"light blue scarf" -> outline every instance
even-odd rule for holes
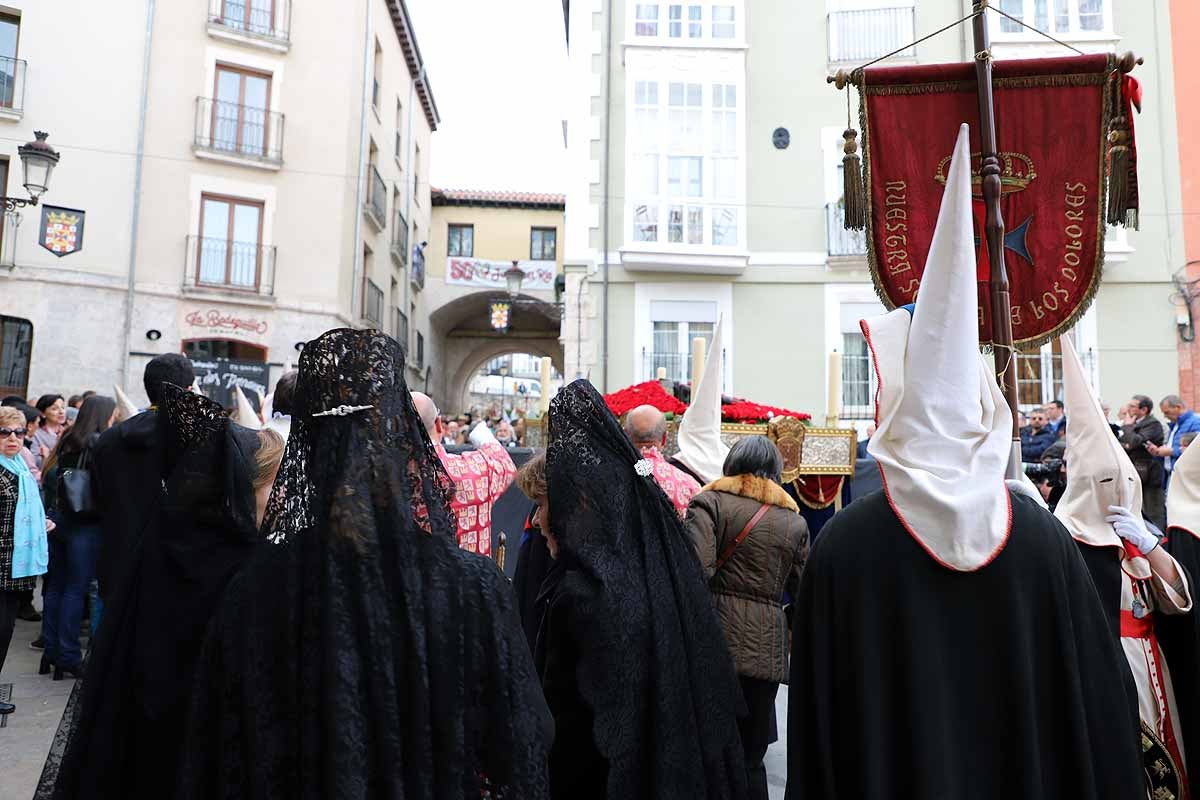
[[[0,466],[18,477],[19,492],[14,521],[14,544],[12,578],[16,579],[46,574],[48,565],[48,546],[45,514],[37,482],[21,455],[9,457],[0,454]]]

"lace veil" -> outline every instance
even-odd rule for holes
[[[310,342],[301,353],[291,433],[262,526],[268,542],[230,587],[208,637],[197,678],[182,795],[186,797],[359,797],[450,798],[490,796],[537,799],[546,796],[546,756],[552,732],[524,638],[515,621],[511,591],[492,561],[458,550],[449,499],[452,486],[425,432],[405,384],[403,355],[396,341],[376,332],[340,329]]]
[[[647,471],[637,469],[640,456],[591,384],[579,379],[562,390],[551,403],[547,471],[551,525],[568,569],[560,590],[569,593],[581,660],[578,674],[582,695],[594,712],[594,740],[609,764],[608,798],[652,797],[656,800],[745,797],[746,776],[736,720],[741,690],[697,559],[673,506]]]

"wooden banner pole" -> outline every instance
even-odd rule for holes
[[[990,45],[986,14],[987,0],[974,0],[974,11],[979,12],[973,19],[974,46],[980,121],[979,129],[981,148],[981,185],[986,214],[985,232],[990,272],[989,286],[992,338],[996,376],[1011,411],[1013,444],[1008,471],[1008,478],[1018,478],[1021,472],[1020,432],[1017,419],[1018,407],[1016,353],[1014,348],[1010,310],[1010,290],[1004,255],[1005,224],[1000,206],[1001,190],[1001,169],[996,140]]]

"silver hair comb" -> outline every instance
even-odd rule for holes
[[[335,416],[344,417],[357,412],[371,409],[375,407],[374,405],[367,405],[355,406],[341,405],[322,412],[314,413],[313,417]]]

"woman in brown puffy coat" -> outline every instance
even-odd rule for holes
[[[779,484],[783,460],[777,448],[764,436],[743,437],[731,449],[723,465],[723,477],[705,487],[691,502],[686,522],[709,583],[749,711],[740,725],[752,800],[766,800],[768,794],[764,759],[768,746],[778,738],[774,703],[780,682],[786,681],[790,633],[784,606],[785,596],[794,594],[808,550],[808,528],[795,503]]]

